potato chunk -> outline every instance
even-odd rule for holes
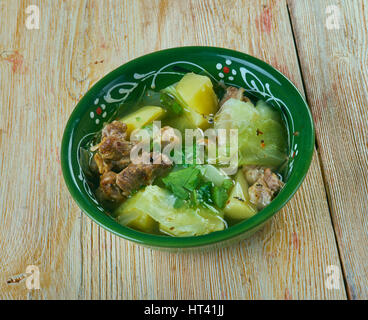
[[[246,219],[251,217],[255,215],[257,211],[256,207],[250,202],[249,197],[248,188],[248,184],[241,170],[239,170],[235,178],[235,185],[232,190],[230,194],[229,198],[224,209],[225,218],[226,217],[233,219]]]
[[[159,119],[165,114],[165,110],[163,108],[156,106],[144,106],[136,111],[120,119],[120,121],[126,124],[127,126],[127,133],[129,136],[133,130],[141,128],[144,126],[149,124],[154,121]]]
[[[176,91],[187,105],[186,116],[191,119],[195,127],[198,127],[203,129],[209,126],[208,120],[205,118],[210,114],[214,114],[217,112],[218,104],[218,100],[213,88],[212,82],[208,77],[192,73],[187,73],[176,86]]]

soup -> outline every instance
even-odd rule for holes
[[[287,162],[287,131],[280,113],[262,100],[255,101],[246,95],[243,88],[227,87],[223,84],[213,83],[209,77],[188,72],[180,81],[158,92],[147,91],[142,99],[133,107],[106,123],[91,145],[82,151],[89,154],[88,176],[97,198],[106,211],[119,223],[143,232],[177,237],[202,235],[223,230],[240,221],[253,217],[273,200],[284,185],[281,174],[283,165]]]

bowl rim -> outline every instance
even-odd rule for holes
[[[116,68],[105,75],[90,88],[88,90],[78,102],[70,115],[65,127],[61,143],[60,160],[65,183],[72,197],[82,211],[100,226],[114,234],[125,239],[147,246],[161,248],[186,248],[212,245],[216,243],[226,241],[241,235],[255,229],[263,224],[278,212],[294,195],[304,180],[309,169],[313,156],[315,144],[315,130],[312,115],[309,107],[303,96],[298,89],[287,77],[274,67],[263,61],[255,57],[245,53],[226,48],[210,46],[181,46],[152,52],[133,59]],[[305,120],[311,128],[311,134],[307,140],[307,151],[303,158],[303,168],[298,173],[298,180],[294,182],[289,191],[282,200],[275,202],[278,197],[273,200],[271,204],[251,218],[240,222],[226,229],[205,235],[185,237],[170,237],[162,235],[157,235],[141,232],[118,224],[111,219],[111,223],[106,224],[102,221],[101,212],[88,203],[79,190],[74,180],[74,175],[69,157],[69,153],[72,142],[71,135],[74,129],[81,121],[74,121],[86,112],[83,107],[85,99],[104,84],[112,79],[131,64],[136,64],[150,56],[164,54],[175,51],[187,50],[210,51],[228,55],[240,57],[241,59],[252,63],[272,74],[282,79],[296,94],[300,99],[305,109],[308,116]],[[285,186],[284,189],[288,186],[288,181]]]

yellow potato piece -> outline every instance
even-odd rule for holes
[[[131,133],[131,132],[144,126],[149,124],[154,121],[159,119],[165,114],[165,110],[163,108],[156,106],[144,106],[136,111],[120,119],[120,121],[126,124],[127,126],[127,131],[128,137]]]
[[[235,185],[232,190],[224,210],[225,217],[233,219],[247,219],[253,216],[257,213],[256,207],[251,203],[249,199],[248,188],[248,184],[241,170],[239,170],[235,178]]]
[[[195,111],[189,108],[184,110],[184,114],[186,118],[187,118],[189,122],[186,128],[194,128],[207,129],[210,125],[210,124],[206,118],[206,116],[198,113]]]
[[[117,217],[117,221],[121,224],[141,231],[150,233],[154,231],[157,227],[157,222],[144,212],[135,208],[131,206],[131,198],[121,205],[115,210],[114,215]]]
[[[191,119],[194,125],[203,129],[209,126],[208,120],[205,118],[210,114],[214,114],[217,112],[218,104],[218,100],[213,88],[212,82],[208,77],[192,73],[187,73],[176,86],[176,90],[180,96],[188,106],[188,110],[186,110],[186,116]]]

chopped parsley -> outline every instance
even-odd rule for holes
[[[198,205],[202,205],[206,207],[215,205],[217,207],[221,209],[225,206],[228,196],[230,190],[233,185],[232,179],[226,179],[221,186],[216,186],[211,182],[203,180],[200,170],[194,166],[191,166],[186,168],[172,172],[166,177],[161,180],[163,182],[168,190],[171,191],[176,198],[174,205],[175,208],[179,208],[186,203],[193,207]]]
[[[222,186],[214,186],[212,190],[212,197],[215,205],[221,209],[224,208],[225,205],[228,198],[228,193],[226,189]]]
[[[197,187],[201,179],[200,174],[200,170],[194,167],[189,167],[184,169],[172,172],[166,177],[162,179],[162,180],[165,185],[176,197],[180,199],[185,200],[189,199],[190,193],[194,191]]]
[[[173,97],[167,93],[161,93],[160,102],[166,109],[172,112],[177,115],[179,115],[183,112],[183,108],[177,100]]]

